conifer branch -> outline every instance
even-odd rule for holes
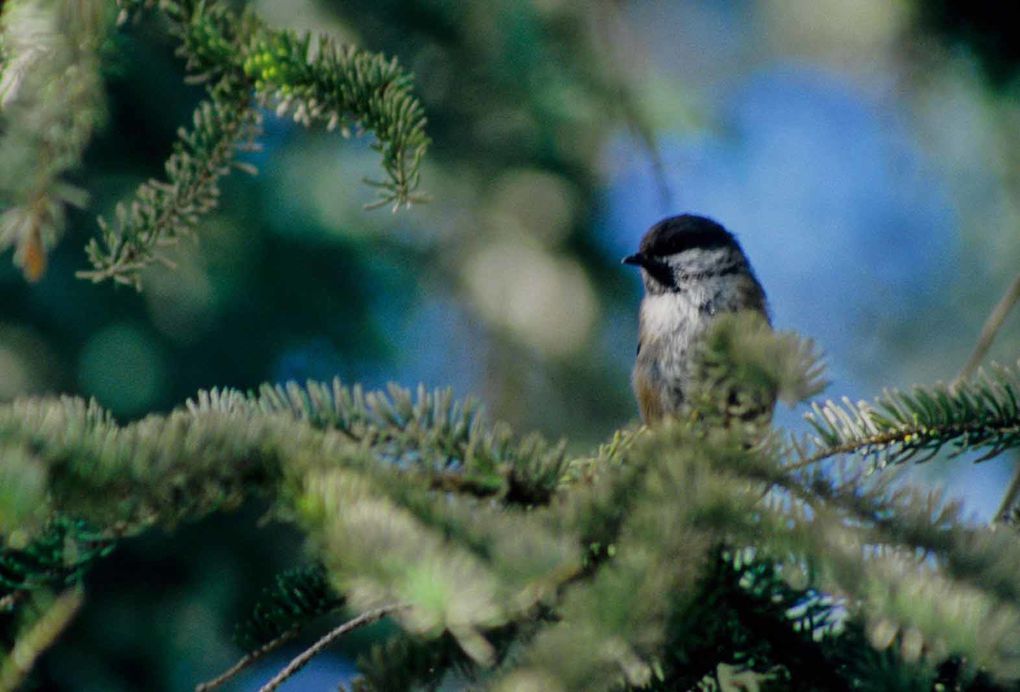
[[[267,590],[255,608],[252,616],[238,627],[237,638],[240,644],[249,650],[235,664],[218,676],[196,686],[196,692],[203,692],[217,688],[235,677],[253,664],[300,634],[303,625],[315,618],[334,611],[343,605],[343,599],[332,588],[327,581],[327,575],[320,565],[293,570],[278,575],[272,589]]]
[[[180,412],[163,417],[155,416],[120,427],[101,407],[78,399],[64,398],[20,401],[0,407],[0,441],[13,449],[31,450],[34,466],[48,474],[48,490],[34,495],[40,513],[56,510],[92,521],[110,537],[136,532],[154,524],[172,525],[185,518],[196,518],[214,510],[233,506],[246,497],[269,491],[278,482],[283,460],[318,454],[328,459],[338,443],[327,435],[298,427],[278,417],[254,421],[222,415],[209,415],[196,419]],[[31,535],[32,523],[21,528]]]
[[[1020,469],[1014,471],[1014,474],[990,522],[993,525],[1001,521],[1007,521],[1015,524],[1017,517],[1012,513],[1017,499],[1020,494]]]
[[[301,36],[289,31],[265,32],[250,47],[244,62],[244,73],[253,80],[256,92],[264,102],[275,103],[277,115],[291,114],[296,122],[309,126],[319,122],[331,130],[337,128],[347,137],[351,129],[374,132],[376,139],[372,146],[381,156],[387,181],[365,181],[379,189],[378,200],[368,208],[390,204],[394,209],[425,199],[415,193],[420,177],[419,168],[428,144],[423,106],[411,93],[411,76],[400,68],[396,60],[348,46],[341,46],[327,36],[320,36],[314,43],[310,34]]]
[[[480,404],[471,398],[458,403],[449,389],[430,391],[420,386],[415,393],[392,385],[386,392],[365,392],[360,386],[346,387],[338,378],[329,383],[308,382],[303,388],[295,383],[261,386],[256,394],[243,394],[234,390],[209,390],[186,402],[187,409],[196,416],[210,410],[253,417],[284,414],[318,429],[334,430],[350,440],[369,447],[389,461],[422,474],[432,488],[465,493],[481,497],[498,496],[518,504],[543,504],[556,492],[567,470],[564,445],[551,445],[534,435],[517,440],[506,425],[487,425]]]
[[[791,472],[841,454],[855,454],[868,458],[879,468],[912,460],[925,461],[947,446],[953,446],[953,456],[972,450],[981,450],[985,453],[977,461],[988,459],[1020,444],[1020,377],[1016,368],[993,365],[973,379],[953,387],[940,384],[930,387],[916,387],[910,392],[888,390],[871,404],[850,402],[815,404],[807,419],[815,430],[814,451],[796,450],[799,457],[788,466]]]
[[[756,413],[771,412],[777,399],[791,405],[795,404],[821,392],[828,385],[823,377],[824,365],[815,343],[792,332],[775,333],[761,315],[751,312],[720,315],[707,335],[697,357],[697,387],[692,396],[692,405],[701,416],[708,415],[724,426],[727,420],[745,419]]]
[[[260,688],[260,692],[272,692],[306,665],[310,660],[323,651],[340,637],[356,629],[373,623],[387,616],[406,608],[405,604],[390,604],[367,611],[332,630],[295,658],[271,680]]]
[[[229,173],[237,151],[256,136],[259,119],[246,90],[224,82],[211,99],[200,104],[193,116],[193,130],[179,132],[179,140],[165,166],[167,177],[165,181],[150,180],[139,187],[131,204],[118,203],[113,223],[99,217],[100,235],[89,242],[85,250],[94,269],[77,272],[77,276],[97,283],[109,279],[141,289],[140,271],[155,261],[172,267],[172,262],[162,254],[162,249],[174,245],[182,236],[192,233],[201,216],[217,207],[219,196],[219,179]]]
[[[978,367],[990,348],[998,332],[1001,328],[1007,316],[1020,299],[1020,276],[1018,274],[989,315],[984,325],[971,355],[951,385],[954,389],[963,381],[969,378]],[[1020,469],[1017,469],[991,521],[993,524],[1008,517],[1020,490]]]
[[[78,400],[30,400],[0,407],[0,447],[31,491],[29,468],[45,471],[32,497],[41,509],[90,519],[110,537],[227,508],[254,494],[268,498],[275,518],[296,523],[325,570],[304,590],[302,577],[288,582],[258,615],[242,667],[260,654],[260,646],[320,612],[335,595],[361,611],[402,602],[396,621],[417,643],[420,661],[481,676],[487,670],[506,684],[539,679],[570,688],[598,689],[653,681],[665,651],[698,644],[678,623],[697,621],[722,547],[771,562],[782,573],[806,572],[815,591],[838,599],[859,636],[847,640],[858,657],[869,639],[882,650],[894,639],[931,665],[951,654],[967,657],[1002,682],[1020,678],[1020,662],[1007,646],[1020,629],[1020,550],[1007,533],[973,529],[943,499],[894,489],[882,473],[875,482],[852,464],[794,467],[786,457],[801,454],[761,435],[760,426],[733,422],[734,386],[745,380],[765,400],[782,391],[806,397],[816,387],[815,359],[799,340],[760,332],[754,325],[724,324],[709,339],[705,372],[718,384],[718,402],[706,392],[690,417],[650,429],[620,434],[590,457],[566,464],[562,450],[484,423],[475,405],[456,403],[448,393],[392,389],[386,396],[334,383],[262,388],[257,394],[213,389],[170,414],[120,426],[100,407]],[[981,422],[1001,436],[1006,429],[993,420],[1015,420],[1015,372],[1001,368],[948,394],[887,394],[889,426]],[[0,494],[0,513],[21,536],[42,536],[36,513],[13,507]],[[774,635],[825,626],[823,621],[770,614]],[[834,655],[824,647],[799,651],[794,658],[768,653],[770,666]],[[967,430],[965,446],[1001,447],[1002,441]],[[453,481],[458,475],[487,479],[485,493]],[[514,495],[517,482],[533,489],[525,502]],[[803,605],[813,613],[825,612],[807,593]],[[427,667],[405,677],[430,676]],[[826,629],[823,637],[846,636]]]
[[[791,555],[800,555],[813,574],[812,581],[829,594],[842,595],[850,614],[895,633],[913,631],[934,658],[952,652],[967,656],[1003,681],[1020,676],[1020,660],[1007,644],[1020,626],[1016,569],[1020,562],[1020,550],[1010,536],[965,525],[957,506],[946,504],[937,493],[922,494],[907,488],[890,488],[888,475],[868,476],[857,470],[838,483],[817,468],[801,478],[791,478],[771,451],[762,447],[763,456],[748,457],[738,465],[735,458],[723,466],[731,473],[742,473],[768,485],[779,485],[790,495],[773,495],[748,516],[753,519],[742,528],[737,522],[730,523],[731,536],[740,536],[759,553],[789,564]]]
[[[97,282],[109,279],[141,288],[139,271],[155,262],[173,265],[160,251],[193,231],[200,218],[215,207],[219,197],[218,180],[234,167],[248,169],[252,166],[233,161],[238,149],[252,146],[260,118],[251,101],[274,108],[277,116],[291,115],[295,121],[307,126],[321,124],[349,136],[352,129],[374,133],[373,149],[380,153],[385,181],[367,181],[380,190],[376,206],[390,204],[396,209],[424,199],[417,193],[422,160],[428,145],[423,107],[411,91],[412,77],[393,60],[355,47],[338,45],[329,37],[269,29],[253,12],[235,14],[226,3],[191,0],[121,0],[122,20],[146,6],[156,5],[168,21],[192,80],[208,82],[210,99],[197,108],[191,132],[183,132],[166,166],[167,180],[143,183],[130,203],[118,205],[113,223],[100,219],[100,237],[90,242],[86,250],[93,268],[77,275]]]
[[[328,575],[320,563],[315,565],[291,569],[277,575],[272,586],[264,590],[248,618],[239,624],[235,632],[235,641],[245,649],[254,649],[279,637],[295,626],[304,624],[335,610],[343,605],[343,597],[329,584]]]
[[[87,194],[66,181],[66,175],[80,166],[83,153],[105,111],[98,52],[111,23],[104,0],[11,0],[3,4],[0,19],[0,250],[15,246],[14,262],[31,282],[39,279],[45,271],[48,253],[63,234],[67,206],[84,206]]]
[[[21,601],[23,596],[42,590],[62,589],[79,584],[83,576],[94,563],[110,554],[114,547],[113,543],[82,521],[70,519],[64,516],[57,516],[49,521],[38,535],[25,546],[7,545],[0,549],[0,593],[6,592],[2,600],[9,607],[13,607]],[[19,533],[17,528],[10,533]],[[19,529],[25,534],[24,526]]]

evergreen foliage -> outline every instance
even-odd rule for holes
[[[268,508],[267,519],[297,528],[313,566],[282,573],[237,629],[237,642],[250,652],[231,669],[199,689],[211,689],[315,620],[345,608],[355,613],[275,676],[271,689],[346,631],[386,616],[398,631],[359,659],[358,691],[431,688],[458,681],[499,690],[702,689],[1013,689],[1020,683],[1020,546],[1013,531],[973,525],[944,495],[899,485],[887,467],[927,459],[944,448],[988,458],[1020,446],[1018,369],[996,366],[962,383],[887,392],[872,404],[815,404],[810,419],[816,434],[803,440],[771,428],[768,415],[777,400],[796,405],[823,389],[822,368],[815,345],[792,334],[774,334],[759,318],[745,315],[717,320],[698,355],[700,384],[685,415],[656,427],[621,430],[589,455],[487,420],[477,403],[440,390],[370,392],[339,382],[203,391],[172,412],[121,423],[95,402],[72,397],[28,398],[0,405],[0,607],[6,637],[0,689],[16,688],[72,619],[82,600],[86,573],[116,545],[157,526],[166,529],[254,501]],[[166,162],[166,181],[147,181],[87,248],[93,267],[84,277],[139,285],[141,272],[217,204],[218,182],[257,133],[262,105],[303,124],[373,132],[385,175],[378,202],[398,206],[415,201],[426,140],[422,107],[410,93],[410,77],[388,58],[267,26],[253,13],[218,2],[121,0],[121,21],[153,8],[175,40],[192,80],[206,84],[206,96]],[[38,173],[22,180],[0,173],[0,243],[17,244],[16,261],[34,278],[61,228],[65,204],[81,200],[62,180],[78,163],[101,114],[101,47],[112,23],[102,4],[22,0],[4,5],[1,157]],[[34,25],[50,50],[44,59],[20,31]],[[53,98],[53,84],[67,89],[66,99]]]
[[[296,568],[277,575],[272,588],[266,589],[247,620],[239,623],[235,635],[236,642],[247,652],[269,644],[278,638],[286,635],[308,622],[337,609],[342,605],[343,600],[330,585],[326,571],[319,564]]]
[[[110,279],[141,288],[140,270],[155,260],[173,267],[171,260],[158,253],[160,248],[174,244],[182,234],[192,231],[202,215],[215,208],[219,196],[218,179],[229,172],[237,148],[254,137],[259,119],[246,90],[236,88],[225,79],[219,86],[211,100],[203,102],[194,113],[192,131],[180,131],[180,139],[166,165],[167,181],[152,180],[140,186],[131,205],[118,204],[113,224],[99,217],[100,237],[89,242],[85,249],[94,270],[79,272],[79,276],[96,281]]]
[[[308,126],[319,123],[349,136],[351,130],[371,132],[387,178],[370,183],[379,189],[377,204],[398,207],[422,199],[417,190],[422,157],[428,145],[422,105],[411,93],[411,77],[391,58],[335,43],[332,39],[271,29],[250,10],[237,15],[226,3],[208,3],[197,0],[121,0],[120,23],[152,5],[159,10],[194,82],[206,82],[208,97],[195,111],[190,132],[181,129],[178,142],[166,163],[166,179],[142,183],[132,201],[118,205],[112,222],[99,218],[100,235],[86,246],[92,269],[78,274],[94,281],[109,279],[141,288],[140,270],[156,261],[173,265],[163,250],[194,230],[200,219],[218,204],[218,180],[234,167],[252,171],[251,164],[234,160],[239,149],[250,148],[258,130],[257,102]],[[0,84],[3,124],[0,158],[10,175],[0,178],[0,247],[17,244],[16,261],[30,278],[38,278],[44,269],[46,254],[62,230],[66,203],[85,204],[83,194],[61,182],[61,175],[77,166],[102,112],[99,49],[111,25],[108,3],[58,0],[20,0],[4,6],[3,80]]]
[[[82,521],[73,521],[58,515],[42,532],[26,545],[19,548],[16,544],[18,539],[15,535],[10,536],[7,550],[0,554],[0,598],[13,602],[23,594],[41,589],[58,589],[77,585],[91,564],[96,560],[106,556],[113,548],[112,542],[99,534]]]
[[[338,384],[262,388],[261,392],[207,391],[176,412],[121,426],[93,404],[71,399],[20,402],[0,408],[0,430],[5,448],[23,454],[44,471],[44,484],[27,476],[20,497],[34,496],[34,512],[9,511],[4,533],[44,544],[48,516],[74,517],[107,528],[95,537],[107,540],[234,506],[253,494],[270,499],[276,519],[295,523],[308,535],[308,550],[324,567],[286,575],[246,628],[245,644],[257,647],[345,601],[356,613],[385,608],[406,633],[367,659],[362,690],[441,680],[445,669],[498,688],[595,689],[711,684],[743,674],[765,684],[855,689],[879,680],[907,680],[922,689],[954,665],[956,685],[981,675],[1004,686],[1020,677],[1020,659],[1012,644],[1020,626],[1020,549],[1011,533],[971,526],[941,496],[899,487],[853,463],[802,466],[796,453],[753,420],[725,426],[745,409],[731,378],[713,400],[703,395],[692,417],[653,429],[620,434],[591,457],[568,458],[563,448],[486,424],[474,403],[459,404],[446,392],[391,390],[388,396]],[[816,392],[819,372],[811,345],[784,334],[768,340],[755,321],[726,320],[708,340],[705,370],[768,383],[773,392]],[[941,400],[959,423],[984,415],[973,397],[991,387],[985,375]],[[1001,403],[1019,395],[1011,370],[999,369],[992,400]],[[897,399],[907,420],[925,420],[929,399],[917,396]],[[986,447],[988,437],[970,435],[962,447]],[[845,441],[819,438],[836,455]],[[996,440],[995,450],[1016,445],[1016,436]],[[3,564],[25,564],[9,547]]]
[[[101,0],[85,0],[78,2],[15,0],[3,4],[0,28],[0,223],[0,250],[15,245],[15,262],[30,280],[38,279],[45,269],[47,250],[53,246],[64,230],[66,205],[83,206],[88,199],[84,192],[67,181],[67,174],[77,168],[85,148],[105,112],[100,73],[100,51],[111,22],[108,3]]]
[[[841,404],[830,401],[815,405],[808,419],[817,433],[817,452],[805,455],[804,463],[817,461],[835,454],[853,452],[870,459],[879,467],[913,460],[920,462],[931,458],[947,445],[954,445],[953,455],[979,450],[985,452],[977,461],[993,457],[1020,444],[1020,406],[1016,394],[1020,387],[1020,375],[1016,367],[994,366],[973,379],[954,386],[939,384],[931,388],[915,387],[911,392],[887,391],[873,403],[861,402],[855,404],[845,398]]]

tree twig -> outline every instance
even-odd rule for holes
[[[999,302],[992,311],[986,321],[971,355],[951,385],[951,389],[955,389],[960,383],[970,377],[980,364],[990,347],[1010,311],[1020,299],[1020,274],[1018,274],[1009,287]]]
[[[1020,468],[1017,469],[996,512],[989,523],[993,525],[1008,518],[1008,513],[1015,503],[1018,494],[1020,494]]]
[[[993,309],[986,321],[971,355],[950,387],[952,391],[961,383],[972,375],[986,355],[1009,313],[1020,299],[1020,274],[1018,274],[999,302]],[[990,523],[994,525],[1003,519],[1015,502],[1020,490],[1020,467],[1014,473],[1013,477]]]
[[[324,650],[338,638],[358,628],[375,622],[392,613],[410,607],[406,604],[390,604],[366,612],[342,624],[328,633],[296,657],[282,670],[266,684],[260,688],[260,692],[273,692],[284,682],[295,674],[313,658]]]
[[[224,684],[252,665],[256,661],[275,650],[285,643],[296,637],[301,628],[295,627],[267,643],[261,647],[246,654],[231,667],[218,676],[196,686],[195,692],[207,692]]]
[[[25,632],[19,634],[13,646],[0,667],[0,691],[6,692],[18,689],[32,669],[39,656],[49,648],[72,621],[82,602],[82,595],[80,589],[70,589],[59,596]]]
[[[610,0],[597,5],[604,15],[600,24],[603,28],[605,46],[623,46],[622,50],[618,49],[608,59],[602,62],[603,69],[610,75],[608,86],[614,92],[621,114],[647,156],[651,169],[652,177],[658,192],[660,205],[665,213],[671,213],[674,200],[664,161],[656,141],[654,129],[638,105],[630,85],[634,80],[624,65],[626,55],[632,55],[641,48],[630,35],[620,18],[619,8]]]
[[[788,473],[800,470],[834,456],[855,453],[864,448],[890,444],[901,441],[906,437],[917,433],[921,428],[907,428],[881,433],[851,441],[835,446],[821,448],[816,452],[797,461],[783,467],[784,472]]]

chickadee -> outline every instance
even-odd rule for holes
[[[645,292],[640,309],[637,355],[632,381],[642,418],[648,424],[679,413],[691,388],[693,374],[692,349],[719,313],[749,310],[759,313],[769,322],[766,296],[737,240],[723,226],[708,218],[685,214],[664,219],[649,229],[641,241],[638,252],[623,259],[623,263],[640,266]]]

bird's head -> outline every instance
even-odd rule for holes
[[[642,238],[638,252],[623,259],[623,263],[640,267],[646,291],[650,294],[681,292],[694,281],[713,279],[748,269],[747,261],[736,239],[721,225],[710,219],[695,215],[686,214],[667,218],[652,226]]]

